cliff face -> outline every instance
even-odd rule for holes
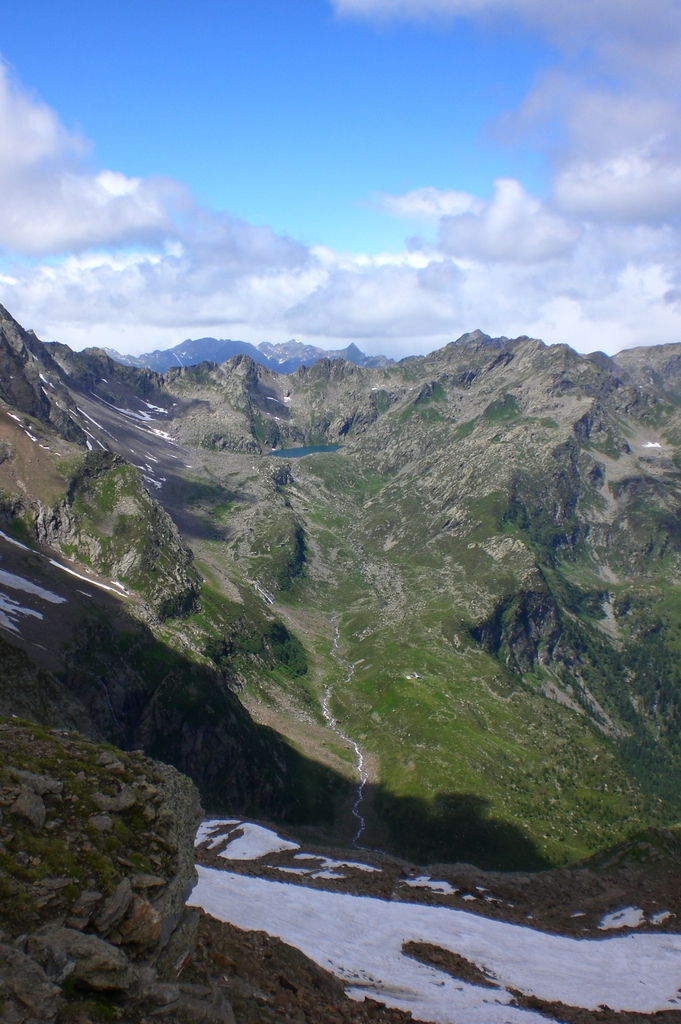
[[[74,404],[63,384],[61,370],[34,334],[23,329],[11,316],[4,307],[0,306],[0,395],[8,404],[48,425],[64,437],[78,443],[85,444],[85,434],[69,414]]]
[[[99,732],[81,702],[51,673],[35,665],[25,652],[0,637],[0,716],[9,717],[13,715],[31,721],[69,730],[75,730],[91,738],[96,738]]]
[[[190,781],[171,768],[137,753],[129,754],[85,740],[82,736],[4,719],[0,724],[0,927],[0,994],[3,999],[3,1020],[53,1022],[60,1010],[87,1015],[93,1000],[116,1000],[134,1012],[136,1007],[173,1001],[175,975],[192,947],[198,918],[183,905],[196,880],[192,842],[202,814],[198,793]]]
[[[151,498],[136,469],[120,457],[108,452],[90,452],[70,481],[66,494],[57,507],[40,509],[34,518],[37,543],[50,546],[84,563],[106,578],[120,581],[140,595],[155,616],[160,620],[198,610],[201,578],[192,564],[193,555],[182,539],[174,523],[159,503]]]

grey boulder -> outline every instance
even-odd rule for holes
[[[95,921],[95,927],[101,934],[106,935],[116,927],[125,915],[131,903],[133,894],[130,880],[126,877],[117,887],[114,892],[105,902]]]
[[[33,824],[35,828],[40,828],[44,825],[46,816],[46,808],[42,797],[35,793],[33,789],[26,785],[22,785],[21,793],[10,807],[10,812],[25,818]]]
[[[15,768],[10,768],[10,774],[19,781],[22,785],[27,786],[41,797],[47,794],[53,794],[60,795],[63,791],[63,782],[47,777],[37,775],[29,771]]]
[[[100,810],[107,812],[118,812],[126,810],[136,805],[137,798],[133,788],[123,785],[115,797],[109,796],[105,794],[97,793],[93,794],[92,800]]]
[[[27,955],[5,944],[0,944],[0,1000],[3,1004],[2,1018],[21,1024],[32,1022],[52,1022],[57,1015],[60,990],[47,975],[45,971]]]
[[[70,977],[84,987],[97,991],[126,991],[136,979],[136,974],[125,954],[111,944],[95,936],[65,927],[51,930],[43,929],[28,937],[26,948],[27,954],[40,964],[49,978],[59,983]]]

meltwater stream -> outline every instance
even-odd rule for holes
[[[365,820],[359,809],[364,799],[364,787],[368,780],[368,775],[364,767],[364,757],[357,743],[343,733],[331,711],[329,705],[331,693],[331,687],[327,685],[321,705],[323,714],[331,729],[341,738],[352,745],[356,756],[356,768],[359,778],[359,783],[352,811],[358,822],[358,828],[351,841],[353,846],[358,849],[362,849],[359,840],[366,827]],[[333,642],[330,653],[341,664],[349,670],[344,682],[349,682],[353,676],[355,666],[350,664],[340,657],[337,651],[341,632],[335,622],[335,614],[330,621],[335,630]]]

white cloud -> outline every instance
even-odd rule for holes
[[[377,19],[472,19],[483,22],[488,29],[507,23],[509,18],[547,39],[560,55],[557,66],[538,79],[517,111],[503,115],[497,128],[499,135],[513,133],[516,144],[531,134],[534,145],[544,149],[554,169],[554,204],[567,212],[601,219],[657,221],[681,215],[681,106],[678,101],[681,84],[681,4],[676,0],[561,0],[554,4],[541,0],[332,0],[339,14]],[[407,195],[416,197],[428,191],[423,189]]]
[[[655,154],[649,150],[622,153],[602,162],[582,161],[561,169],[554,182],[554,193],[557,204],[563,209],[593,216],[627,220],[653,220],[662,219],[681,211],[681,165],[654,158]]]
[[[66,131],[53,111],[13,82],[6,67],[0,63],[0,248],[29,255],[83,249],[95,244],[127,243],[137,241],[157,241],[172,227],[174,210],[180,211],[192,203],[187,190],[169,180],[128,178],[118,172],[92,170],[87,159],[89,147],[83,139]]]
[[[563,210],[600,218],[638,222],[674,219],[681,211],[681,109],[665,98],[642,97],[629,92],[618,94],[584,89],[572,98],[565,112],[565,121],[568,132],[567,145],[557,155],[553,186],[554,200]]]
[[[400,196],[380,195],[379,201],[382,208],[393,215],[407,218],[431,220],[438,220],[445,215],[457,215],[470,212],[479,213],[485,205],[480,199],[466,192],[450,190],[439,190],[433,187],[426,187],[413,190]]]
[[[494,182],[494,195],[490,201],[479,205],[475,211],[442,218],[440,224],[440,245],[443,251],[453,256],[516,263],[533,263],[552,259],[568,252],[580,235],[580,228],[552,212],[539,200],[528,195],[518,181],[511,179],[499,179]]]
[[[281,247],[265,248],[265,259],[260,267],[252,251],[240,268],[238,250],[231,249],[224,263],[219,249],[185,247],[182,251],[113,256],[85,254],[47,265],[13,266],[0,284],[0,301],[44,339],[58,338],[76,347],[98,344],[136,352],[173,345],[189,336],[235,337],[254,342],[296,338],[334,348],[354,339],[365,351],[382,351],[397,357],[438,347],[467,330],[479,327],[491,334],[531,334],[552,342],[566,342],[583,351],[598,349],[614,352],[626,346],[681,340],[681,303],[673,301],[681,286],[681,240],[674,229],[589,225],[575,243],[551,260],[529,264],[514,259],[450,256],[438,250],[373,257],[314,253]]]
[[[77,348],[95,344],[136,353],[203,335],[274,341],[296,338],[337,348],[353,339],[366,350],[398,356],[430,350],[477,326],[492,334],[532,334],[587,350],[681,340],[681,236],[673,214],[677,205],[676,138],[672,107],[655,98],[633,104],[629,120],[624,105],[607,93],[556,89],[546,102],[550,108],[559,98],[572,145],[557,157],[554,196],[546,202],[528,194],[517,180],[498,179],[488,201],[464,192],[427,187],[380,199],[384,209],[396,216],[436,222],[439,242],[374,256],[306,246],[271,230],[200,208],[184,186],[168,180],[131,178],[95,165],[87,142],[64,129],[55,113],[0,72],[0,243],[6,254],[0,276],[0,302],[46,340],[59,339]],[[545,82],[532,101],[538,111],[551,90]]]
[[[681,32],[681,16],[676,0],[563,0],[559,3],[548,3],[544,0],[332,0],[335,10],[342,16],[356,16],[380,20],[419,20],[474,18],[490,24],[512,17],[549,38],[558,47],[571,51],[585,43],[591,48],[619,62],[627,51],[629,60],[637,63],[645,52],[650,56],[655,49],[659,54],[657,72],[678,74],[665,59],[677,47]]]

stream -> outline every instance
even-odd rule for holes
[[[359,845],[359,840],[366,827],[366,822],[360,811],[360,807],[364,800],[364,787],[368,780],[368,775],[364,767],[364,758],[360,748],[356,742],[343,733],[331,711],[329,705],[331,694],[331,686],[327,686],[321,705],[323,714],[330,728],[342,739],[352,745],[356,758],[356,770],[359,778],[359,782],[354,802],[352,808],[352,813],[357,820],[358,826],[357,830],[351,841],[353,847],[357,849],[364,849]],[[354,674],[355,666],[347,662],[337,653],[340,636],[340,631],[335,621],[335,614],[330,621],[335,630],[333,642],[330,653],[342,665],[349,671],[344,682],[349,682]]]

